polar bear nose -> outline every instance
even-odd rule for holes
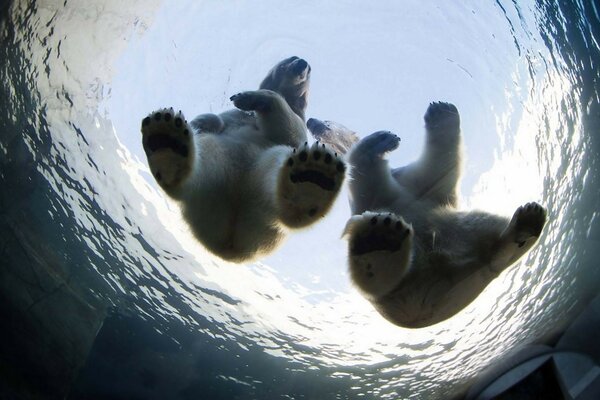
[[[313,118],[309,118],[306,124],[308,128],[313,135],[317,135],[321,134],[326,130],[328,129],[326,125],[321,121],[317,119]]]
[[[305,60],[301,59],[298,59],[293,62],[291,66],[291,70],[296,74],[299,75],[304,72],[307,68],[308,64]]]

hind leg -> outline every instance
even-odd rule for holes
[[[141,128],[143,147],[146,154],[151,172],[157,182],[168,195],[175,198],[179,197],[179,191],[191,173],[194,160],[194,147],[191,129],[181,112],[175,113],[172,108],[165,108],[152,113],[143,119]]]
[[[491,268],[494,272],[500,272],[515,262],[530,250],[540,236],[547,219],[547,212],[542,206],[534,202],[532,202],[518,208],[515,212],[508,226],[502,233],[496,246],[495,253],[492,259]]]
[[[457,186],[460,175],[461,159],[460,118],[457,108],[453,104],[442,102],[434,102],[429,105],[424,117],[426,132],[426,139],[424,151],[419,160],[407,166],[399,168],[393,170],[394,178],[402,185],[413,189],[415,193],[420,193],[422,197],[440,204],[451,205],[457,205]]]
[[[225,124],[221,117],[215,114],[208,113],[199,115],[192,120],[189,124],[199,133],[220,133],[224,128]]]
[[[409,268],[412,245],[413,232],[412,227],[405,223],[402,218],[391,213],[383,213],[366,212],[360,215],[353,216],[349,221],[345,229],[345,234],[348,238],[349,244],[349,266],[352,280],[370,300],[375,300],[389,293],[399,285]]]
[[[293,111],[303,120],[305,119],[305,113],[309,88],[310,75],[311,69],[309,64],[304,60],[294,56],[286,59],[280,62],[272,68],[262,82],[259,88],[274,91],[283,96]]]
[[[309,225],[320,219],[328,212],[339,192],[345,176],[346,165],[337,155],[323,145],[317,142],[310,147],[306,144],[298,149],[290,149],[287,158],[279,171],[276,186],[276,195],[280,219],[282,223],[289,227],[297,228]]]

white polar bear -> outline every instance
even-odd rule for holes
[[[176,113],[171,109],[162,109],[152,113],[142,120],[143,145],[152,174],[165,192],[180,203],[184,217],[195,235],[206,248],[224,259],[236,262],[248,261],[274,250],[282,241],[289,228],[305,227],[319,220],[330,208],[339,190],[345,175],[345,164],[335,153],[318,143],[308,146],[304,118],[309,86],[310,67],[306,61],[295,56],[279,62],[267,75],[261,84],[259,90],[240,93],[230,98],[237,108],[218,115],[204,114],[197,117],[188,125],[181,111]]]
[[[546,220],[546,210],[536,203],[529,203],[517,209],[511,219],[479,211],[463,212],[457,210],[457,189],[461,164],[460,118],[456,108],[453,104],[438,102],[430,105],[425,115],[426,133],[425,150],[418,161],[400,168],[390,169],[384,154],[398,148],[400,139],[396,135],[385,131],[374,133],[358,141],[356,135],[339,124],[311,119],[306,124],[317,139],[328,142],[340,152],[348,151],[352,216],[344,230],[349,242],[349,265],[351,278],[356,286],[386,319],[400,326],[412,328],[425,327],[442,321],[454,315],[471,302],[497,275],[516,261],[530,249],[540,235]]]

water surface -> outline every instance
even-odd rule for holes
[[[447,3],[418,1],[365,3],[361,2],[184,2],[154,1],[118,2],[12,2],[1,25],[0,76],[3,82],[0,110],[0,205],[4,230],[17,237],[30,254],[45,254],[38,259],[61,272],[80,297],[106,311],[107,317],[71,397],[162,398],[386,398],[445,399],[462,393],[482,369],[518,346],[548,337],[570,320],[599,286],[600,197],[599,174],[600,83],[599,12],[592,1],[512,1]],[[142,150],[138,122],[151,110],[168,105],[183,110],[189,116],[228,109],[230,94],[256,87],[272,64],[293,54],[307,59],[314,70],[308,116],[339,121],[363,135],[386,128],[402,137],[402,147],[389,157],[395,166],[417,158],[422,144],[422,116],[430,100],[452,101],[461,112],[467,159],[461,191],[464,209],[475,207],[509,215],[523,202],[537,201],[548,207],[550,220],[536,249],[493,282],[476,301],[452,319],[425,329],[407,330],[388,324],[351,286],[345,266],[345,244],[339,237],[350,211],[343,196],[324,222],[290,238],[279,251],[258,263],[230,265],[209,254],[191,237],[176,208],[153,183]],[[3,242],[2,250],[10,261],[11,248]]]

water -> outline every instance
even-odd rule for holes
[[[445,3],[413,1],[369,4],[353,1],[330,3],[161,2],[157,0],[122,2],[14,2],[4,10],[1,28],[0,181],[3,271],[37,262],[53,273],[79,297],[107,316],[87,364],[77,379],[70,398],[366,398],[444,399],[461,394],[483,369],[518,346],[551,336],[573,317],[599,287],[600,179],[600,45],[599,8],[591,1],[513,1]],[[261,262],[242,266],[227,264],[205,252],[191,237],[173,204],[168,202],[149,176],[141,147],[139,120],[154,108],[171,104],[192,115],[228,108],[230,94],[256,87],[269,67],[289,54],[305,57],[314,68],[308,116],[339,121],[363,134],[387,128],[401,135],[404,146],[390,157],[395,165],[416,158],[422,139],[422,115],[430,100],[450,100],[460,108],[468,160],[461,189],[464,207],[479,207],[509,215],[519,204],[535,199],[549,208],[550,220],[535,251],[492,283],[476,301],[452,319],[425,329],[405,330],[388,324],[351,288],[344,264],[345,243],[338,238],[349,211],[343,197],[321,225],[291,237],[282,249]],[[30,299],[28,310],[37,307],[42,297]]]

